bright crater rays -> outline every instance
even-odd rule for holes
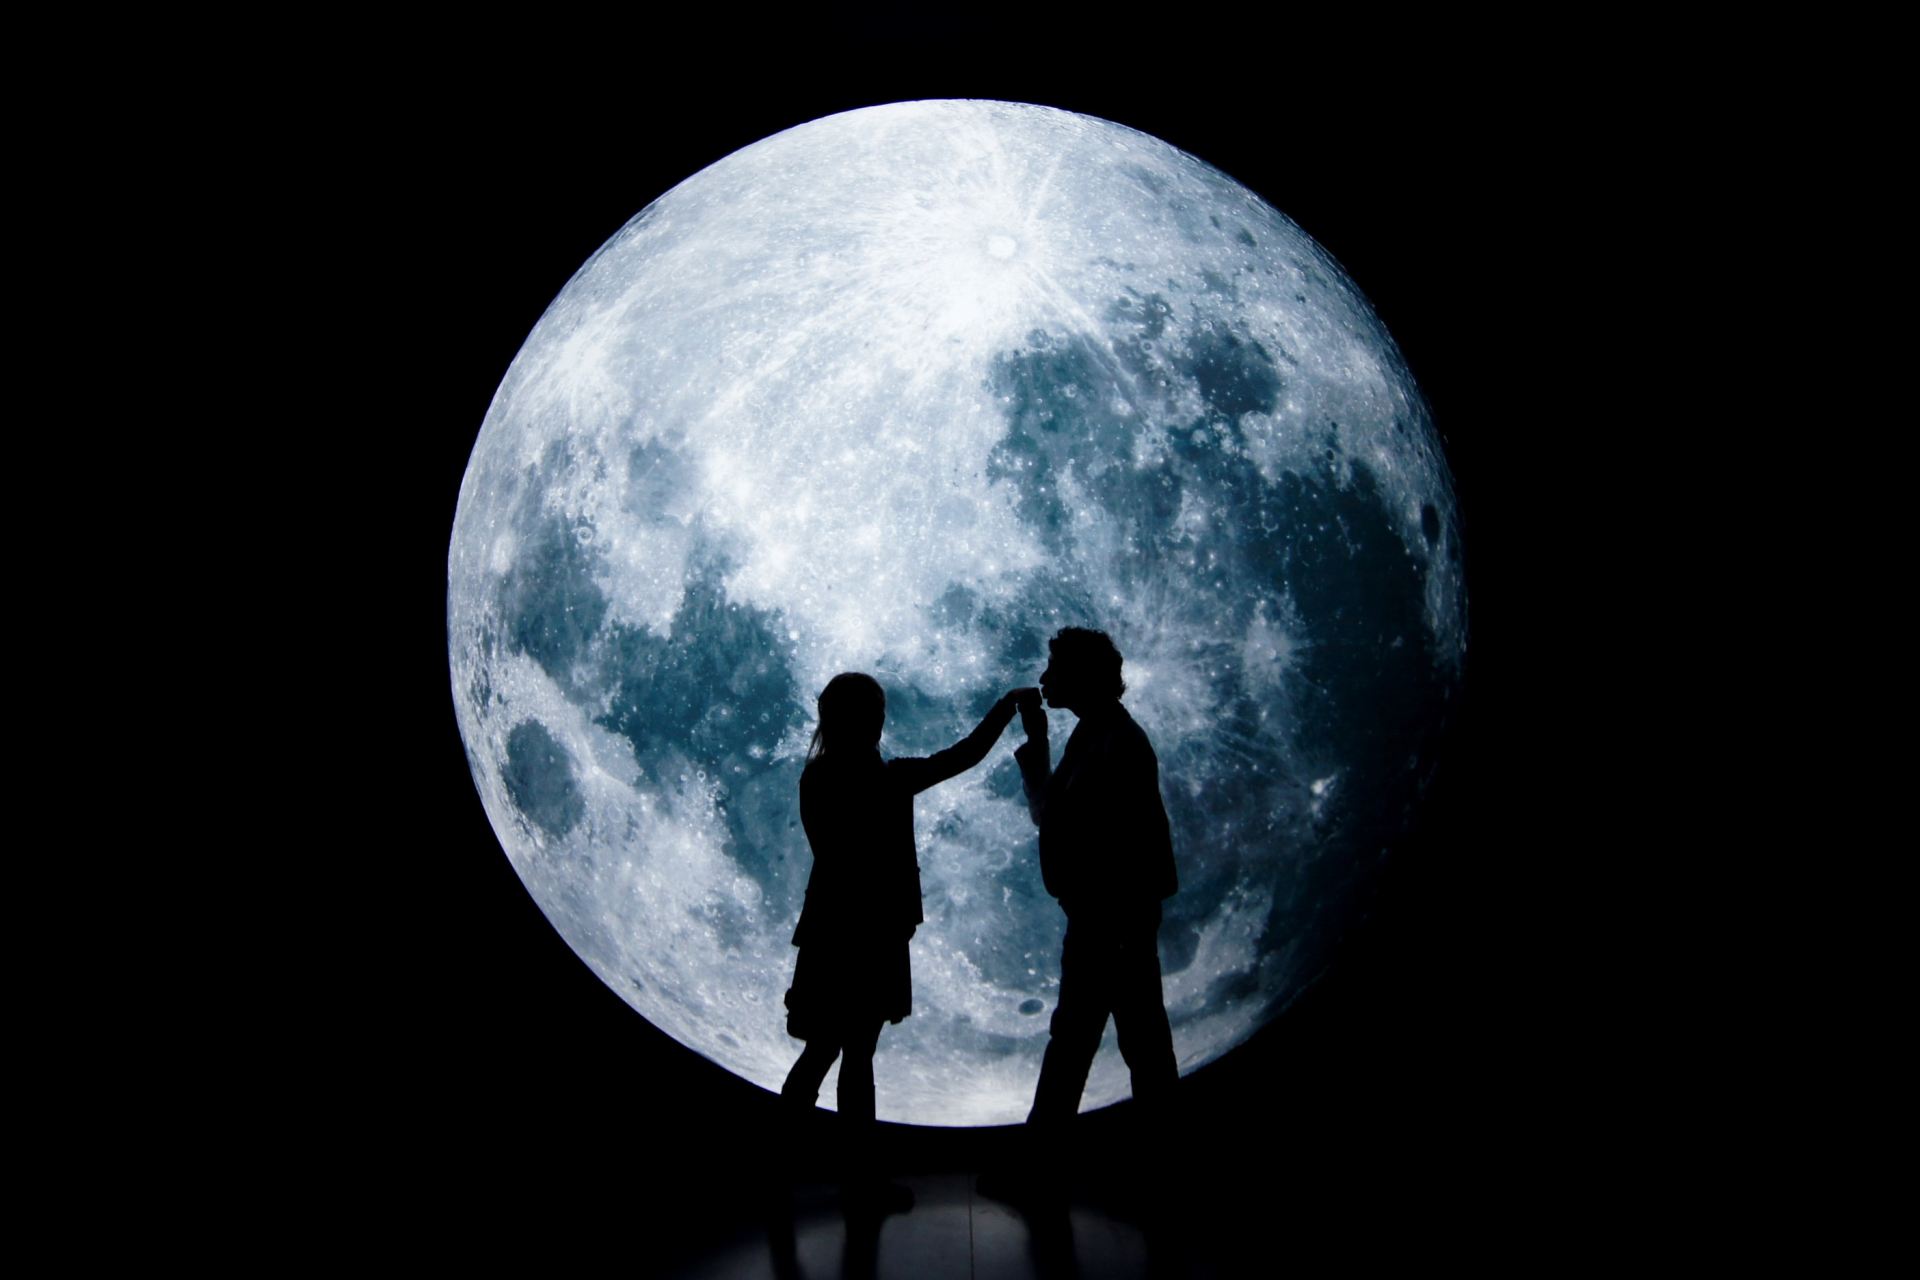
[[[888,754],[924,754],[959,738],[1001,691],[1036,679],[1052,631],[1074,622],[1110,630],[1127,658],[1128,705],[1158,748],[1182,883],[1161,932],[1166,994],[1183,1071],[1238,1045],[1322,970],[1387,846],[1408,827],[1458,684],[1466,615],[1454,497],[1426,407],[1391,340],[1338,265],[1281,214],[1219,172],[1143,133],[1053,109],[988,102],[924,102],[849,112],[775,135],[700,172],[643,210],[580,269],[526,340],[489,409],[463,483],[449,559],[449,642],[455,704],[478,790],[513,865],[548,917],[597,974],[659,1028],[750,1081],[775,1089],[797,1053],[781,1009],[810,856],[797,819],[797,785],[816,692],[838,670],[870,670],[889,691]],[[876,1068],[881,1118],[935,1124],[1009,1123],[1025,1115],[1052,1011],[1063,917],[1043,890],[1011,752],[1015,730],[978,769],[920,797],[915,810],[927,921],[912,944],[915,1016],[883,1033]],[[1110,1030],[1085,1094],[1090,1109],[1128,1093]],[[1056,753],[1073,722],[1055,713]]]

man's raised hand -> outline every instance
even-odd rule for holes
[[[1026,687],[1013,690],[1009,696],[1014,698],[1019,711],[1023,730],[1029,739],[1045,740],[1047,733],[1047,719],[1040,690],[1035,687]]]

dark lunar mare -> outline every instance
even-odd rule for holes
[[[609,627],[596,671],[612,678],[611,704],[595,721],[627,738],[644,774],[657,779],[685,766],[707,772],[729,835],[729,853],[768,891],[786,882],[768,858],[785,851],[762,851],[755,832],[797,830],[792,801],[800,764],[774,762],[770,756],[780,740],[801,723],[801,692],[791,670],[788,645],[774,631],[774,620],[764,611],[727,601],[722,583],[724,566],[711,562],[691,574],[681,606],[665,636],[620,624]]]
[[[554,838],[564,837],[583,817],[585,806],[577,785],[574,762],[569,754],[544,726],[533,720],[515,725],[508,735],[503,781],[515,806],[533,823]]]
[[[609,618],[604,557],[587,523],[562,519],[529,491],[516,512],[517,555],[496,596],[498,643],[535,661],[577,705],[596,709],[593,722],[626,738],[644,779],[669,786],[684,783],[710,788],[725,826],[727,853],[763,890],[757,912],[730,902],[707,902],[697,909],[726,945],[736,945],[765,928],[764,920],[790,920],[797,912],[805,872],[793,864],[803,847],[793,801],[800,763],[772,759],[773,749],[801,720],[801,701],[787,645],[767,612],[727,601],[722,583],[727,564],[710,553],[690,570],[682,602],[664,636]],[[514,730],[505,780],[516,807],[550,836],[564,835],[583,814],[569,757],[542,727],[530,723]],[[642,485],[676,474],[676,467],[662,458],[646,454]],[[545,465],[570,465],[559,446],[549,449]]]

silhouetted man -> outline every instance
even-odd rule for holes
[[[1018,700],[1028,741],[1016,750],[1032,818],[1038,827],[1042,882],[1068,915],[1058,996],[1028,1125],[1041,1135],[1074,1117],[1109,1014],[1116,1024],[1121,1052],[1130,1069],[1134,1099],[1142,1109],[1162,1120],[1179,1077],[1163,998],[1157,949],[1160,903],[1178,889],[1168,820],[1159,790],[1157,758],[1147,737],[1120,703],[1122,657],[1106,633],[1070,626],[1054,636],[1038,694]],[[1051,768],[1046,716],[1039,699],[1079,717],[1057,769]]]

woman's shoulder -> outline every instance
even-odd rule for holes
[[[871,785],[887,776],[889,762],[883,761],[876,752],[871,756],[846,759],[824,755],[814,758],[804,766],[799,782],[803,790]]]
[[[838,772],[828,758],[823,756],[808,761],[802,771],[799,782],[802,793],[819,793],[834,786],[838,777]]]

